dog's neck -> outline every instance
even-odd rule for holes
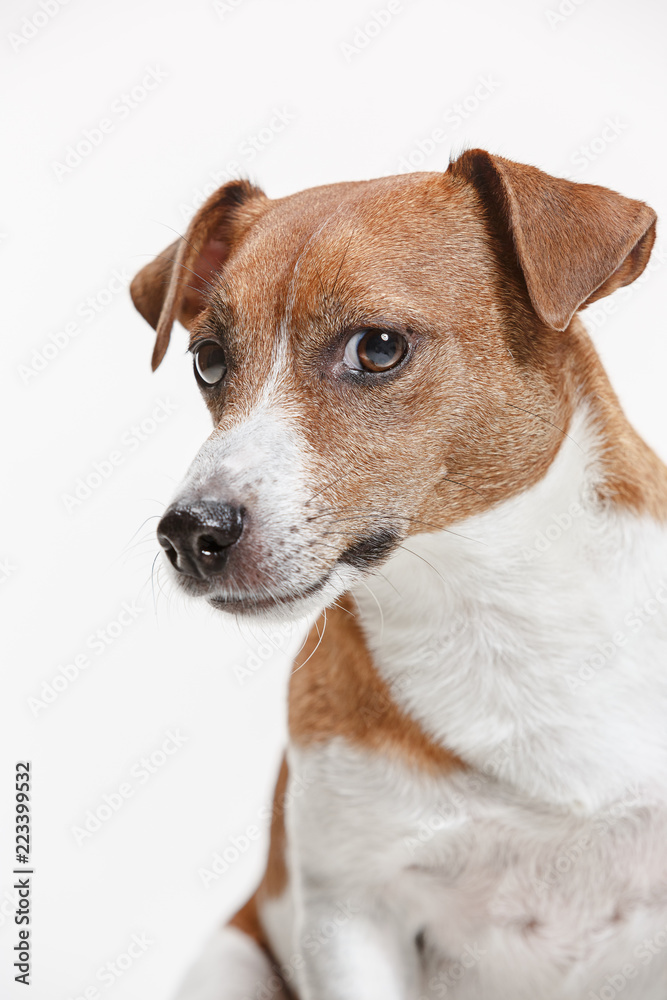
[[[658,703],[667,693],[667,531],[658,518],[599,500],[600,481],[609,475],[603,464],[608,455],[599,414],[581,405],[546,476],[532,488],[446,531],[410,538],[369,584],[354,591],[364,631],[378,668],[399,701],[430,734],[475,767],[498,775],[521,792],[574,809],[594,809],[635,784],[660,786],[667,764],[667,739]],[[627,749],[653,744],[651,755]]]

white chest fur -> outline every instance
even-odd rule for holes
[[[385,937],[387,953],[409,967],[411,945],[421,932],[425,941],[423,977],[399,996],[408,998],[445,996],[462,1000],[587,1000],[610,1000],[609,981],[624,983],[622,1000],[664,1000],[667,977],[667,810],[638,789],[628,789],[623,798],[589,818],[576,817],[563,808],[539,806],[488,777],[460,772],[447,779],[429,778],[338,742],[316,750],[290,751],[290,766],[309,790],[294,803],[290,820],[290,838],[302,879],[330,891],[328,912],[348,914],[350,925],[370,908]]]
[[[651,520],[598,508],[591,498],[596,475],[594,438],[582,416],[573,426],[545,480],[529,491],[449,532],[411,538],[370,585],[355,593],[368,645],[397,702],[440,743],[455,752],[470,768],[447,778],[429,778],[335,741],[323,748],[289,752],[291,769],[311,775],[308,795],[295,806],[289,825],[300,869],[359,899],[374,898],[412,935],[422,931],[431,954],[426,995],[496,1000],[580,1000],[615,996],[664,1000],[667,988],[667,533]]]

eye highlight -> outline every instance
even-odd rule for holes
[[[194,347],[194,370],[197,381],[204,388],[215,386],[221,382],[225,376],[227,369],[224,352],[218,343],[214,341],[203,341]]]
[[[377,373],[387,371],[397,366],[404,357],[408,349],[408,340],[400,334],[392,331],[373,329],[366,329],[353,334],[346,346],[344,360],[350,368]]]

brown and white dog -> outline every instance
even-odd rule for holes
[[[153,367],[161,362],[176,318],[190,330],[195,373],[215,424],[157,532],[181,589],[238,615],[291,619],[321,613],[292,673],[289,692],[289,743],[277,787],[266,876],[252,898],[218,933],[182,988],[180,1000],[404,1000],[441,996],[468,1000],[666,1000],[667,988],[667,470],[627,422],[577,311],[639,277],[647,262],[656,232],[652,209],[602,187],[572,183],[479,150],[465,152],[447,171],[331,185],[272,201],[244,180],[225,185],[198,211],[187,233],[134,278],[132,299],[157,333]]]

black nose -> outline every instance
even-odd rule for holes
[[[200,501],[189,504],[175,504],[168,508],[158,525],[157,534],[158,540],[174,568],[180,573],[202,579],[221,572],[226,562],[230,548],[237,542],[243,531],[243,509],[228,504],[211,501]]]

